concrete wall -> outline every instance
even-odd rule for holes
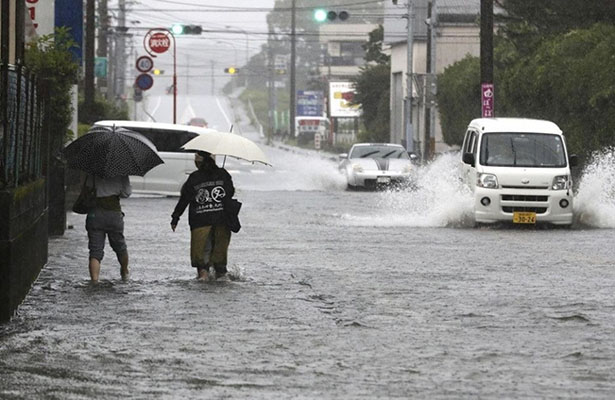
[[[40,179],[31,183],[12,189],[0,190],[0,322],[8,321],[26,296],[42,268],[46,264],[48,255],[48,217],[47,213],[45,179]]]

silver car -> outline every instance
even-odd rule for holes
[[[349,189],[362,188],[375,189],[384,186],[412,184],[415,170],[414,160],[415,156],[411,157],[402,145],[383,143],[359,143],[352,146],[348,154],[339,154],[340,159],[339,170],[346,176]]]

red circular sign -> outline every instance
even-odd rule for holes
[[[151,35],[149,39],[149,46],[152,51],[158,53],[163,53],[167,51],[170,47],[170,39],[168,35],[164,33],[158,32]]]

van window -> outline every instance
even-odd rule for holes
[[[476,139],[477,135],[475,131],[469,130],[466,134],[463,151],[465,153],[473,153],[473,155],[476,151]]]
[[[167,130],[159,129],[130,127],[130,129],[143,135],[151,141],[156,147],[158,151],[163,152],[185,152],[181,147],[190,140],[199,135],[195,133],[187,131]]]
[[[534,133],[518,133],[511,132],[507,133],[493,133],[483,134],[480,152],[480,164],[487,166],[503,166],[560,168],[566,166],[566,160],[563,143],[561,137],[557,135],[542,134]]]

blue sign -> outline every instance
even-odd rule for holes
[[[136,78],[135,85],[142,90],[146,90],[150,89],[153,85],[154,80],[153,79],[151,75],[144,73],[142,74],[141,74]]]
[[[76,42],[76,46],[71,48],[70,50],[76,62],[81,66],[82,60],[83,38],[83,23],[84,19],[83,10],[83,0],[55,0],[55,14],[54,18],[56,27],[68,27],[70,36]]]
[[[297,93],[297,116],[316,116],[320,117],[323,116],[324,102],[324,95],[322,91],[307,91],[299,90]]]

